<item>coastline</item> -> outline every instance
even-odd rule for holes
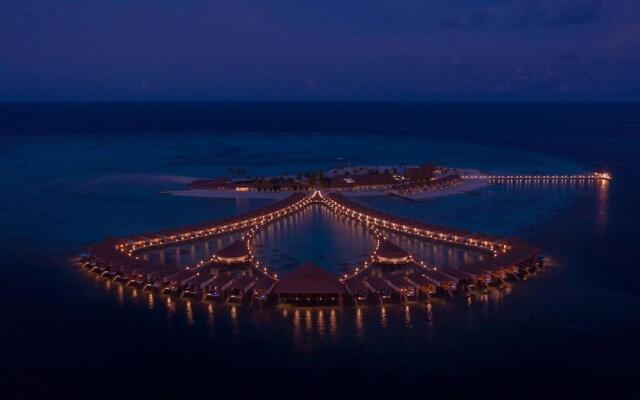
[[[471,180],[465,180],[465,182],[459,185],[436,191],[432,191],[409,193],[400,193],[393,191],[388,191],[387,194],[413,201],[421,201],[436,198],[460,194],[464,194],[472,192],[491,185],[490,180],[478,180],[475,179]]]
[[[448,196],[467,193],[483,188],[491,184],[489,180],[469,179],[458,185],[433,191],[427,191],[411,193],[403,193],[393,190],[348,190],[338,191],[346,197],[364,197],[397,196],[412,201],[419,201]],[[211,198],[247,198],[280,200],[285,198],[292,192],[288,191],[273,192],[267,191],[244,191],[209,189],[188,189],[184,190],[176,190],[164,191],[159,193],[177,196],[188,197]],[[460,175],[482,175],[483,173],[476,169],[470,169],[450,168]],[[328,190],[329,193],[335,190]]]
[[[470,180],[458,185],[440,190],[434,191],[410,193],[401,193],[390,190],[339,191],[346,197],[368,197],[395,196],[414,201],[421,201],[441,197],[467,193],[483,188],[491,184],[489,180]],[[250,191],[244,192],[229,190],[201,189],[191,189],[189,190],[176,190],[159,192],[162,194],[185,197],[210,198],[240,198],[269,199],[280,200],[285,198],[292,193],[287,191],[277,192]]]

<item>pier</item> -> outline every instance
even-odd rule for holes
[[[612,179],[611,174],[604,172],[596,172],[588,174],[558,175],[483,175],[462,175],[461,178],[468,180],[523,180],[546,181],[577,180],[597,180],[609,181]]]

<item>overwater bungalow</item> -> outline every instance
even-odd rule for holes
[[[486,270],[485,270],[474,265],[464,265],[457,268],[458,271],[462,271],[472,277],[473,282],[477,287],[481,289],[485,289],[492,283],[493,279],[492,274]],[[471,289],[473,287],[468,285]]]
[[[98,261],[94,262],[91,271],[100,274],[100,275],[111,279],[115,279],[124,276],[133,269],[135,260],[117,251],[118,254],[111,255],[107,257],[104,257]]]
[[[247,275],[243,275],[234,279],[228,289],[227,303],[233,302],[237,303],[241,303],[245,296],[251,289],[255,282],[253,278]]]
[[[410,262],[410,257],[409,253],[404,250],[390,241],[385,239],[380,241],[380,244],[376,256],[376,260],[381,263],[386,264],[391,264],[395,265],[400,264],[404,264]]]
[[[234,242],[228,246],[222,249],[215,254],[214,262],[224,264],[235,264],[244,263],[248,261],[250,256],[246,240],[240,240]]]
[[[152,246],[158,245],[162,243],[165,239],[166,238],[162,235],[158,233],[153,232],[149,232],[142,235],[147,239],[147,245]]]
[[[126,238],[130,245],[137,248],[143,247],[145,246],[147,242],[147,238],[141,235],[131,235]]]
[[[367,302],[369,295],[369,287],[360,278],[354,277],[345,281],[345,287],[347,291],[353,300],[356,305],[362,302]]]
[[[393,288],[383,279],[379,277],[369,276],[365,281],[373,295],[377,297],[382,305],[386,302],[391,301],[393,292]]]
[[[435,295],[439,286],[432,281],[421,271],[419,272],[414,272],[408,275],[405,279],[420,293],[424,293],[429,299],[431,295]]]
[[[162,279],[163,286],[162,293],[167,294],[178,295],[182,290],[189,280],[192,279],[200,273],[205,271],[202,267],[197,267],[195,268],[184,268]]]
[[[320,268],[312,262],[308,262],[289,274],[280,279],[275,288],[275,292],[278,296],[279,301],[284,303],[305,304],[336,304],[341,303],[344,288],[335,276]]]
[[[438,270],[433,270],[425,269],[418,272],[414,273],[425,278],[429,281],[433,283],[436,287],[441,289],[448,293],[454,292],[457,288],[459,279],[448,275]],[[415,276],[414,274],[411,275]]]
[[[403,301],[408,302],[406,301],[416,300],[417,296],[417,288],[413,285],[406,279],[404,274],[391,274],[385,278],[386,282],[395,290]]]
[[[496,257],[475,263],[472,266],[488,272],[491,274],[494,283],[497,282],[504,284],[509,275],[509,271],[510,271],[514,265],[501,257]]]
[[[142,288],[149,279],[149,274],[165,269],[166,269],[166,266],[153,264],[145,260],[139,260],[133,259],[130,265],[134,267],[128,275],[127,286],[134,286]]]
[[[225,293],[233,281],[233,277],[227,274],[222,273],[215,276],[211,281],[210,280],[205,288],[204,300],[215,300],[224,298]]]
[[[155,271],[154,271],[147,274],[147,280],[144,285],[143,290],[162,290],[164,286],[164,278],[168,277],[174,274],[179,271],[179,270],[174,267],[164,267]]]
[[[252,288],[252,303],[254,299],[261,302],[268,300],[271,293],[275,287],[276,281],[271,278],[267,276],[263,276],[255,281]]]
[[[201,270],[196,273],[196,275],[186,280],[183,288],[182,297],[201,297],[201,296],[210,283],[214,278],[207,269],[202,268]]]

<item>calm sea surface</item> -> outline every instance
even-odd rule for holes
[[[392,395],[411,391],[425,395],[550,397],[620,392],[636,383],[640,330],[640,272],[637,249],[640,220],[640,104],[597,105],[587,104],[165,104],[132,104],[0,105],[0,276],[3,288],[0,317],[0,386],[11,399],[37,393],[70,397],[188,395],[213,397],[286,396],[335,398]],[[491,186],[472,193],[414,203],[395,198],[362,198],[358,201],[377,209],[446,226],[499,235],[516,235],[540,246],[554,265],[533,279],[485,297],[434,301],[424,304],[330,308],[233,307],[176,300],[128,289],[80,270],[71,261],[92,242],[108,237],[169,228],[248,211],[269,204],[270,200],[203,199],[161,195],[164,190],[184,188],[184,178],[226,175],[265,175],[351,164],[413,164],[427,161],[497,172],[570,173],[606,168],[614,174],[612,183],[513,183]],[[282,275],[309,259],[336,275],[368,254],[374,243],[362,228],[315,207],[270,227],[256,238],[258,254]],[[230,242],[229,237],[148,253],[147,257],[175,266],[193,264]],[[392,238],[425,259],[456,266],[478,256],[471,253],[396,237]]]

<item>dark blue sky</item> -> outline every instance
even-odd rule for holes
[[[345,0],[302,1],[298,0],[82,0],[1,0],[0,5],[0,101],[59,100],[602,100],[640,100],[640,0],[485,0],[411,1]]]

